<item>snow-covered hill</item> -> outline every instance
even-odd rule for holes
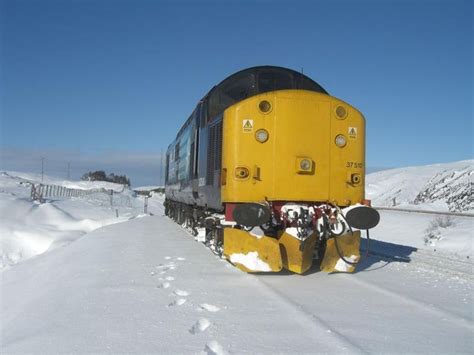
[[[393,169],[368,174],[366,180],[366,192],[367,198],[371,199],[373,206],[384,207],[400,207],[414,209],[424,209],[441,211],[474,212],[474,201],[472,197],[472,189],[474,174],[474,159],[451,163]]]
[[[132,192],[126,189],[121,185],[105,182],[73,181],[62,180],[47,176],[43,176],[43,183],[70,188],[89,190],[97,190],[104,189],[116,191],[111,201],[109,194],[100,192],[82,197],[58,198],[49,198],[42,204],[31,201],[30,196],[31,183],[38,184],[41,180],[40,174],[33,174],[13,172],[1,172],[0,177],[0,214],[1,218],[0,231],[0,269],[7,267],[57,247],[65,245],[90,232],[106,225],[123,222],[143,214],[144,207],[142,198],[133,196]],[[156,202],[149,201],[152,206]],[[158,199],[159,205],[162,199]]]

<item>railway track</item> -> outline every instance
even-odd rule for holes
[[[372,208],[374,208],[377,210],[382,211],[386,210],[387,211],[395,211],[399,212],[416,213],[422,214],[441,215],[451,216],[468,217],[474,217],[474,213],[449,212],[434,211],[424,210],[416,210],[400,208],[390,207],[376,207],[376,206]]]
[[[422,251],[412,253],[409,263],[388,262],[384,264],[379,255],[386,255],[392,261],[398,260],[388,251],[375,250],[369,254],[368,266],[355,274],[340,274],[328,275],[315,270],[302,277],[295,275],[257,275],[258,279],[282,298],[308,316],[313,317],[315,322],[324,326],[342,342],[352,345],[348,351],[379,352],[378,344],[389,344],[403,352],[413,351],[413,345],[421,353],[457,351],[463,352],[470,348],[472,343],[470,340],[474,327],[470,306],[472,302],[472,265],[443,256],[431,255]],[[449,339],[431,337],[438,331],[440,326],[450,335]],[[399,341],[399,336],[406,341]]]

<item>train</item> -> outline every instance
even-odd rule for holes
[[[360,259],[361,231],[367,231],[379,224],[380,216],[365,197],[365,118],[356,108],[328,93],[321,85],[302,73],[286,68],[274,66],[256,66],[236,72],[213,87],[198,103],[166,151],[164,214],[187,228],[220,255],[245,272],[278,272],[284,269],[301,275],[316,265],[325,272],[354,272]]]

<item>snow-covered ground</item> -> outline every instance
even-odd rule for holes
[[[451,211],[474,214],[474,200],[472,196],[472,190],[474,175],[474,159],[452,163],[394,169],[377,172],[367,175],[366,184],[366,197],[372,200],[372,205],[378,207],[393,207],[399,209],[445,212]],[[387,211],[381,211],[381,223],[373,230],[373,234],[380,240],[430,250],[434,252],[458,256],[464,259],[473,257],[474,218],[470,217],[432,215],[426,214],[415,214],[407,212]]]
[[[103,189],[116,191],[111,202],[110,195],[100,192],[82,197],[60,198],[48,198],[43,205],[30,200],[31,183],[37,183],[42,180],[40,175],[14,172],[2,172],[0,176],[0,214],[1,218],[0,231],[0,243],[1,249],[0,269],[4,268],[44,252],[69,243],[91,231],[106,225],[123,222],[141,215],[144,211],[143,200],[139,198],[134,198],[132,193],[120,185],[106,182],[70,181],[58,180],[45,175],[42,183],[86,190]]]
[[[440,216],[392,211],[381,211],[381,224],[371,232],[370,254],[363,258],[356,274],[324,274],[315,266],[304,276],[287,273],[254,275],[243,273],[215,255],[163,215],[163,195],[155,194],[149,199],[148,211],[154,215],[143,215],[144,200],[119,186],[106,186],[115,190],[113,206],[106,194],[87,195],[81,198],[59,198],[40,205],[29,200],[29,186],[24,181],[39,181],[39,176],[9,172],[0,176],[1,251],[3,268],[1,274],[0,353],[11,353],[279,353],[473,353],[473,320],[472,217],[458,217],[444,221]],[[432,177],[452,168],[462,172],[462,166],[473,166],[470,161],[430,167],[408,168],[402,173],[378,172],[367,177],[368,193],[376,205],[390,206],[392,186],[397,201],[413,208],[447,210],[447,202],[425,202],[415,206],[412,202],[428,186],[441,186]],[[51,184],[88,189],[100,187],[95,183],[59,181],[48,177]],[[431,170],[421,179],[417,171]],[[367,248],[367,241],[363,240],[362,249]]]
[[[474,201],[472,197],[472,188],[474,177],[474,160],[467,160],[452,163],[391,169],[368,174],[366,180],[366,197],[372,200],[373,206],[384,207],[392,207],[424,210],[446,211],[474,212]]]

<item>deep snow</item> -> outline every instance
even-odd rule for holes
[[[181,228],[163,216],[162,196],[154,193],[147,208],[154,216],[143,215],[143,199],[117,185],[114,206],[110,206],[108,196],[96,195],[80,198],[50,200],[41,205],[30,201],[28,187],[21,181],[38,179],[38,175],[11,173],[0,174],[1,252],[4,267],[1,271],[1,352],[57,353],[124,352],[145,353],[328,353],[394,352],[429,353],[473,353],[473,329],[472,218],[456,217],[444,228],[437,216],[389,211],[381,211],[381,224],[371,232],[370,256],[364,256],[356,274],[324,274],[314,267],[304,276],[287,273],[254,275],[243,273],[215,255]],[[410,208],[420,208],[410,203],[436,174],[450,168],[442,165],[425,176],[418,192],[412,190],[410,179],[421,180],[416,169],[403,173],[403,178],[392,180]],[[389,201],[387,180],[394,172],[380,178],[366,177],[373,201]],[[95,188],[94,183],[65,182],[48,177],[50,183]],[[448,209],[438,201],[422,207]],[[429,231],[435,236],[426,241]],[[367,248],[367,241],[363,239],[362,248]]]

